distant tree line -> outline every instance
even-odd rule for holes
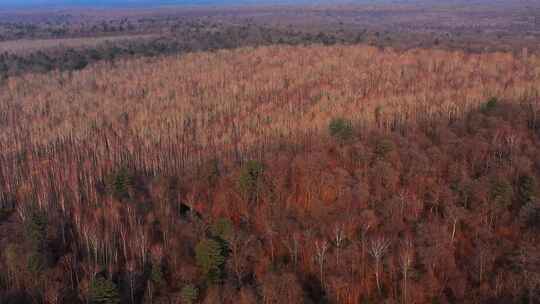
[[[260,46],[276,44],[296,45],[319,44],[330,45],[338,43],[345,44],[359,43],[363,41],[362,36],[364,32],[353,35],[340,32],[320,32],[316,34],[290,29],[279,29],[250,24],[239,26],[229,26],[192,22],[175,27],[173,32],[154,39],[136,39],[128,41],[108,42],[92,47],[46,49],[28,53],[18,54],[14,52],[8,52],[0,53],[0,79],[12,76],[28,73],[45,73],[53,70],[68,71],[79,70],[95,62],[104,60],[113,61],[120,58],[133,57],[151,57],[201,51],[209,51],[221,49],[229,49],[248,46]]]

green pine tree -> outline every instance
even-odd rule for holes
[[[513,193],[512,186],[509,181],[504,178],[497,178],[492,181],[491,188],[491,196],[494,202],[495,202],[502,207],[508,207],[511,203]]]
[[[336,118],[332,119],[329,125],[329,131],[332,136],[341,141],[344,142],[352,138],[353,134],[353,130],[351,121],[341,118]]]
[[[161,267],[162,266],[157,263],[153,263],[151,267],[150,278],[150,279],[156,286],[160,286],[164,281],[163,274]]]
[[[193,304],[197,300],[199,292],[197,288],[193,285],[192,284],[188,284],[182,288],[180,295],[182,304]]]
[[[257,198],[260,191],[262,187],[262,181],[264,170],[264,165],[258,161],[250,160],[243,167],[238,182],[241,192],[250,200]]]
[[[89,302],[92,304],[120,304],[120,298],[119,293],[116,286],[113,282],[102,277],[94,279],[91,283],[89,293]]]
[[[214,222],[210,228],[210,233],[211,231],[212,236],[221,238],[221,239],[225,240],[232,234],[233,230],[232,224],[230,220],[227,218],[220,218]]]
[[[26,238],[30,243],[34,251],[38,251],[40,252],[44,250],[46,246],[48,220],[45,214],[41,212],[37,211],[32,211],[25,222],[25,234]]]
[[[206,278],[209,283],[217,283],[221,279],[223,268],[225,261],[225,255],[223,251],[223,247],[221,243],[215,240],[211,239],[204,239],[198,243],[195,249],[196,255],[196,260],[197,264],[201,269],[203,274]]]
[[[46,266],[46,258],[43,253],[36,251],[38,252],[32,252],[27,258],[27,267],[28,271],[34,275],[38,276],[42,273]]]
[[[537,184],[535,179],[533,176],[525,175],[524,175],[519,178],[518,185],[518,197],[521,204],[524,205],[529,203],[534,200],[534,199],[537,195]]]
[[[123,168],[114,173],[108,176],[106,184],[108,188],[109,192],[119,199],[129,198],[129,192],[131,188],[132,184],[132,177],[129,173],[127,169]]]

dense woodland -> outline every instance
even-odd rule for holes
[[[540,52],[540,6],[533,3],[529,4],[496,2],[487,6],[457,1],[452,6],[436,5],[432,3],[395,5],[391,4],[371,5],[304,6],[213,8],[209,7],[183,8],[174,7],[147,9],[72,9],[16,11],[0,10],[0,82],[8,77],[31,73],[44,73],[57,70],[64,71],[80,70],[93,63],[103,61],[115,61],[128,58],[171,56],[193,52],[273,45],[303,45],[322,44],[326,45],[361,44],[405,50],[420,48],[431,48],[479,53],[501,51],[517,54]]]
[[[228,25],[197,21],[176,24],[167,29],[167,34],[140,36],[121,36],[117,41],[113,35],[108,42],[85,45],[69,47],[47,47],[50,40],[36,40],[36,46],[28,45],[27,50],[17,46],[19,41],[5,42],[4,53],[0,52],[0,79],[27,73],[41,73],[55,70],[66,71],[80,70],[90,64],[101,61],[115,61],[121,59],[137,57],[154,57],[164,55],[174,55],[202,51],[211,51],[251,46],[260,46],[276,44],[295,45],[326,44],[324,45],[359,43],[375,37],[375,34],[365,30],[356,32],[328,31],[313,33],[291,29],[283,29],[250,23],[243,25]]]
[[[0,87],[0,303],[430,303],[538,303],[540,299],[540,103],[540,59],[534,55],[516,57],[506,53],[478,54],[421,49],[405,51],[344,45],[300,47],[275,46],[97,63],[80,70],[8,77]]]

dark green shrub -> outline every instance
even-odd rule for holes
[[[499,103],[498,99],[495,97],[493,97],[489,99],[481,106],[481,110],[485,113],[493,111],[498,105]]]
[[[192,284],[188,284],[183,287],[180,293],[181,301],[184,304],[190,304],[195,303],[198,297],[199,293],[198,289],[193,285]]]
[[[225,255],[223,247],[221,243],[215,240],[211,239],[204,239],[198,243],[195,249],[196,257],[196,261],[206,279],[210,283],[217,283],[221,278],[223,273],[223,268],[225,261]]]
[[[37,210],[33,210],[29,215],[25,222],[25,233],[26,239],[31,243],[32,250],[37,251],[42,251],[45,249],[47,240],[47,234],[48,220],[46,215],[42,212]]]
[[[114,173],[110,175],[107,180],[107,186],[110,193],[119,199],[128,198],[132,185],[132,178],[127,169],[123,168]]]
[[[160,286],[163,284],[164,280],[162,268],[160,264],[156,263],[152,263],[151,268],[150,275],[150,279],[155,285]]]
[[[535,178],[532,176],[527,175],[523,175],[519,178],[518,183],[518,196],[519,200],[522,205],[526,204],[530,202],[536,197],[537,193],[537,184]]]
[[[225,240],[226,239],[231,235],[233,231],[233,227],[231,221],[227,218],[220,218],[214,222],[211,226],[210,228],[210,232],[214,237],[218,237]]]
[[[387,154],[395,150],[395,146],[393,142],[391,140],[387,139],[382,139],[377,142],[375,149],[375,153],[378,157],[382,158],[386,157]]]
[[[506,179],[500,178],[496,178],[498,179],[493,180],[491,184],[491,197],[495,202],[503,207],[508,207],[511,203],[513,193],[512,186]]]
[[[34,275],[38,275],[42,273],[45,269],[46,265],[46,258],[42,252],[36,251],[37,252],[32,252],[27,258],[27,268],[30,273]]]
[[[537,201],[531,201],[523,206],[520,211],[519,216],[522,223],[526,227],[530,229],[540,229],[540,203]]]
[[[94,279],[91,283],[89,293],[89,303],[94,304],[120,304],[120,298],[119,293],[116,286],[113,282],[102,277],[99,277]]]
[[[331,135],[332,136],[337,139],[341,141],[346,141],[351,139],[353,135],[353,130],[351,121],[341,118],[336,118],[332,119],[329,125],[329,131]]]
[[[264,168],[263,164],[257,161],[249,160],[243,167],[240,174],[239,181],[239,186],[241,191],[247,198],[251,200],[257,197],[262,187],[262,180],[264,172]]]

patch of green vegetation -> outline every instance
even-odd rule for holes
[[[157,286],[161,286],[164,282],[164,275],[162,270],[162,266],[158,263],[152,263],[150,273],[150,281],[157,285]]]
[[[196,287],[192,284],[188,284],[183,287],[180,293],[181,301],[182,304],[191,304],[196,302],[198,298],[199,294],[199,291],[197,287]]]
[[[342,142],[350,140],[353,136],[353,132],[352,121],[341,118],[335,118],[330,121],[329,126],[329,131],[331,135],[332,136]]]
[[[233,231],[233,227],[231,222],[229,219],[225,218],[220,218],[217,220],[211,225],[210,230],[211,234],[215,237],[218,237],[225,240],[226,239],[231,235]]]
[[[511,183],[507,180],[502,178],[498,178],[493,180],[491,184],[491,197],[493,201],[500,205],[504,207],[508,207],[511,203],[512,195],[513,195],[513,191]]]
[[[223,275],[224,267],[226,259],[224,249],[222,245],[219,241],[212,239],[204,239],[198,243],[195,249],[196,257],[196,262],[203,274],[208,283],[213,284],[218,283],[221,279]]]
[[[120,298],[118,290],[116,286],[113,282],[102,277],[100,277],[93,279],[90,286],[89,295],[89,302],[92,304],[120,304]]]
[[[43,251],[45,249],[47,240],[47,235],[48,219],[45,213],[38,210],[33,210],[25,221],[25,237],[30,243],[34,251],[39,252]]]
[[[521,204],[524,205],[532,201],[536,198],[538,190],[537,189],[537,184],[536,180],[534,176],[526,175],[521,175],[518,181],[518,197]]]
[[[494,97],[493,97],[489,99],[481,106],[481,108],[482,112],[487,113],[488,113],[494,110],[499,105],[499,101],[498,98]]]
[[[241,191],[250,201],[258,197],[258,195],[262,187],[262,182],[264,171],[264,165],[260,162],[253,160],[249,160],[243,167],[241,171],[238,183]]]
[[[117,198],[122,199],[129,198],[131,189],[133,183],[132,176],[126,168],[122,168],[107,177],[106,184],[109,192]]]
[[[376,144],[375,151],[375,155],[376,153],[377,157],[382,158],[386,157],[389,153],[395,150],[395,145],[391,140],[387,139],[380,139]]]
[[[30,273],[34,275],[39,275],[45,270],[47,261],[46,261],[45,257],[41,252],[37,251],[36,252],[29,253],[31,254],[27,257],[27,268]]]

